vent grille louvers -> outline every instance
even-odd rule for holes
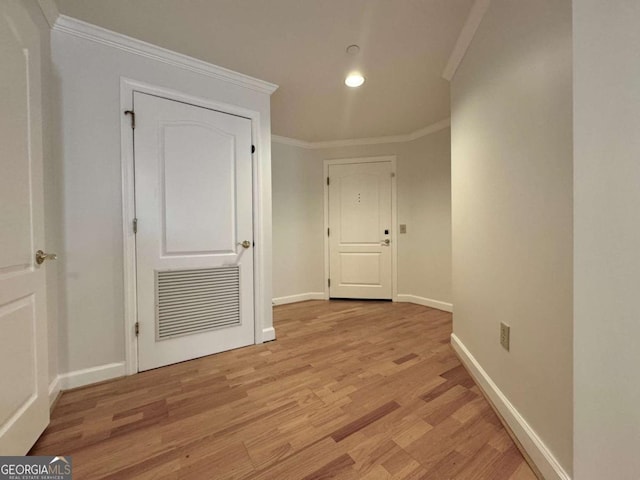
[[[185,270],[156,271],[156,339],[161,340],[232,326],[240,325],[240,289],[239,266],[226,266],[214,268]]]

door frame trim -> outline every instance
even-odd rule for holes
[[[391,198],[391,219],[392,273],[392,301],[396,302],[398,298],[397,287],[398,244],[397,225],[397,159],[396,155],[386,155],[384,156],[363,157],[334,159],[325,159],[323,167],[324,176],[323,180],[324,202],[324,228],[323,232],[324,240],[324,297],[327,301],[330,297],[328,282],[330,265],[329,237],[325,234],[329,226],[329,189],[325,179],[329,176],[329,166],[334,165],[390,162],[392,167]]]
[[[271,309],[271,297],[265,302],[265,292],[270,281],[266,276],[269,252],[264,248],[267,242],[264,236],[265,229],[270,221],[265,215],[265,210],[270,197],[270,192],[266,192],[262,184],[265,175],[263,171],[261,141],[261,112],[229,104],[198,97],[178,91],[124,77],[121,77],[120,84],[122,204],[124,270],[124,319],[125,371],[127,375],[138,374],[138,344],[135,333],[135,324],[137,320],[137,299],[135,237],[132,227],[132,223],[135,216],[134,151],[133,134],[130,117],[122,113],[132,109],[133,92],[145,93],[250,119],[252,131],[252,143],[255,147],[252,170],[253,178],[253,233],[255,244],[253,249],[254,261],[254,345],[275,339],[275,332],[272,326],[266,327],[268,316],[264,305]]]

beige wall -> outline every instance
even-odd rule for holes
[[[399,272],[399,293],[412,295],[451,304],[452,300],[451,269],[451,167],[450,128],[405,144],[400,151],[398,163],[398,189],[399,223],[407,223],[407,234],[399,236],[401,247],[398,254]]]
[[[59,367],[68,384],[76,385],[121,375],[125,373],[125,300],[122,201],[121,141],[120,127],[124,117],[120,105],[120,78],[129,78],[208,100],[234,105],[261,113],[260,143],[263,149],[260,158],[262,163],[259,181],[265,197],[270,197],[270,99],[266,94],[146,57],[56,30],[52,34],[53,84],[57,106],[54,110],[55,139],[61,164],[61,183],[64,187],[62,232],[63,244],[58,251],[60,268]],[[264,201],[261,206],[262,226],[255,239],[264,245],[263,270],[265,277],[271,279],[271,202]],[[266,303],[255,307],[264,310],[264,331],[271,327],[271,285],[269,281],[260,281]]]
[[[640,334],[640,197],[640,3],[636,0],[619,0],[608,2],[588,0],[574,3],[574,139],[575,143],[574,174],[575,274],[574,293],[575,325],[574,329],[575,401],[574,464],[575,478],[579,480],[598,480],[605,479],[628,480],[640,478],[640,350],[638,346]]]
[[[407,234],[398,235],[398,293],[415,296],[451,304],[451,251],[450,130],[447,128],[410,142],[332,148],[310,149],[273,143],[274,297],[279,297],[324,291],[323,260],[324,256],[323,199],[323,161],[327,159],[352,158],[388,155],[397,155],[398,223],[407,224]],[[303,247],[298,239],[307,242]]]
[[[571,0],[493,0],[452,83],[452,152],[454,333],[568,473],[572,472],[572,334],[572,240],[572,109]],[[499,342],[500,321],[511,325],[511,352],[502,349]]]
[[[324,291],[323,280],[323,166],[314,151],[284,144],[272,143],[272,156],[273,264],[273,297],[279,298],[309,293],[320,293]]]

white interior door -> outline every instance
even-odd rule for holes
[[[139,370],[145,370],[255,343],[254,341],[251,120],[135,91],[133,102],[136,114],[135,143],[135,191],[138,232],[136,236],[137,265]]]
[[[36,264],[34,254],[36,249],[43,248],[44,237],[42,167],[42,130],[39,33],[20,0],[3,0],[0,4],[0,455],[25,455],[47,425],[49,419],[47,357],[45,266]]]
[[[392,164],[389,160],[383,162],[338,164],[329,165],[329,254],[330,259],[329,272],[330,282],[329,291],[332,298],[392,299],[392,254],[391,250],[392,216]]]

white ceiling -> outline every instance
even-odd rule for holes
[[[61,13],[221,66],[280,85],[272,98],[272,130],[274,134],[309,141],[321,141],[405,134],[427,126],[449,117],[449,84],[441,76],[474,0],[108,0],[55,0]],[[358,90],[344,86],[344,76],[353,68],[361,70],[367,80]],[[350,44],[358,44],[362,49],[357,56],[349,56],[344,50]]]

